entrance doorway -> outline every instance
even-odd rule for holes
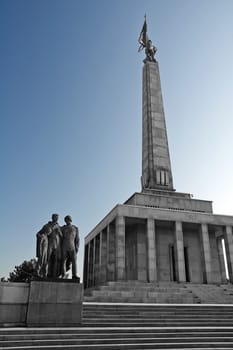
[[[175,254],[175,250],[174,245],[169,245],[169,249],[170,263],[170,273],[171,281],[177,281],[176,264]]]
[[[137,235],[132,231],[126,233],[125,246],[125,251],[126,257],[125,255],[126,262],[125,260],[126,266],[126,280],[137,280]]]
[[[184,254],[185,266],[186,282],[190,282],[190,278],[189,265],[188,249],[187,247],[184,247]]]

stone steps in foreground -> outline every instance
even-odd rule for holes
[[[27,330],[29,329],[12,330],[13,333],[17,332],[17,334],[11,334],[11,330],[0,330],[0,349],[22,350],[23,349],[65,349],[121,349],[191,349],[228,349],[233,348],[233,327],[220,329],[218,328],[186,328],[155,328],[151,329],[137,328],[119,329],[106,328],[105,330],[90,328],[86,330],[81,328],[73,329],[49,329],[39,329]]]
[[[192,327],[197,326],[233,326],[233,305],[205,305],[201,304],[179,305],[169,304],[165,305],[153,304],[149,304],[103,303],[84,303],[83,322],[83,327],[94,327],[97,325],[100,327],[143,327],[160,327],[158,326],[169,327],[175,326],[177,327],[188,326]]]
[[[106,350],[149,349],[208,349],[233,349],[233,305],[215,305],[193,304],[187,305],[161,304],[139,304],[87,303],[85,302],[83,306],[83,322],[82,327],[64,328],[0,328],[0,350],[24,350],[29,349],[33,350],[70,349],[77,349],[81,350],[88,349]]]

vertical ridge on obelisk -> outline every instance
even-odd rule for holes
[[[142,190],[147,189],[160,189],[173,190],[173,184],[171,166],[168,143],[165,119],[162,96],[159,70],[158,63],[154,57],[156,50],[147,34],[146,18],[139,38],[140,47],[139,50],[145,48],[146,56],[143,69],[143,107],[142,112],[143,116],[142,155]]]

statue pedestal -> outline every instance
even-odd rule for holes
[[[27,327],[37,327],[50,326],[54,327],[69,326],[77,326],[81,324],[82,318],[83,285],[71,280],[63,281],[65,280],[55,281],[56,282],[48,281],[32,281],[30,285],[29,300],[27,318]]]

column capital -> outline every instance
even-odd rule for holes
[[[175,227],[176,231],[182,231],[183,233],[183,225],[181,221],[175,221]]]

